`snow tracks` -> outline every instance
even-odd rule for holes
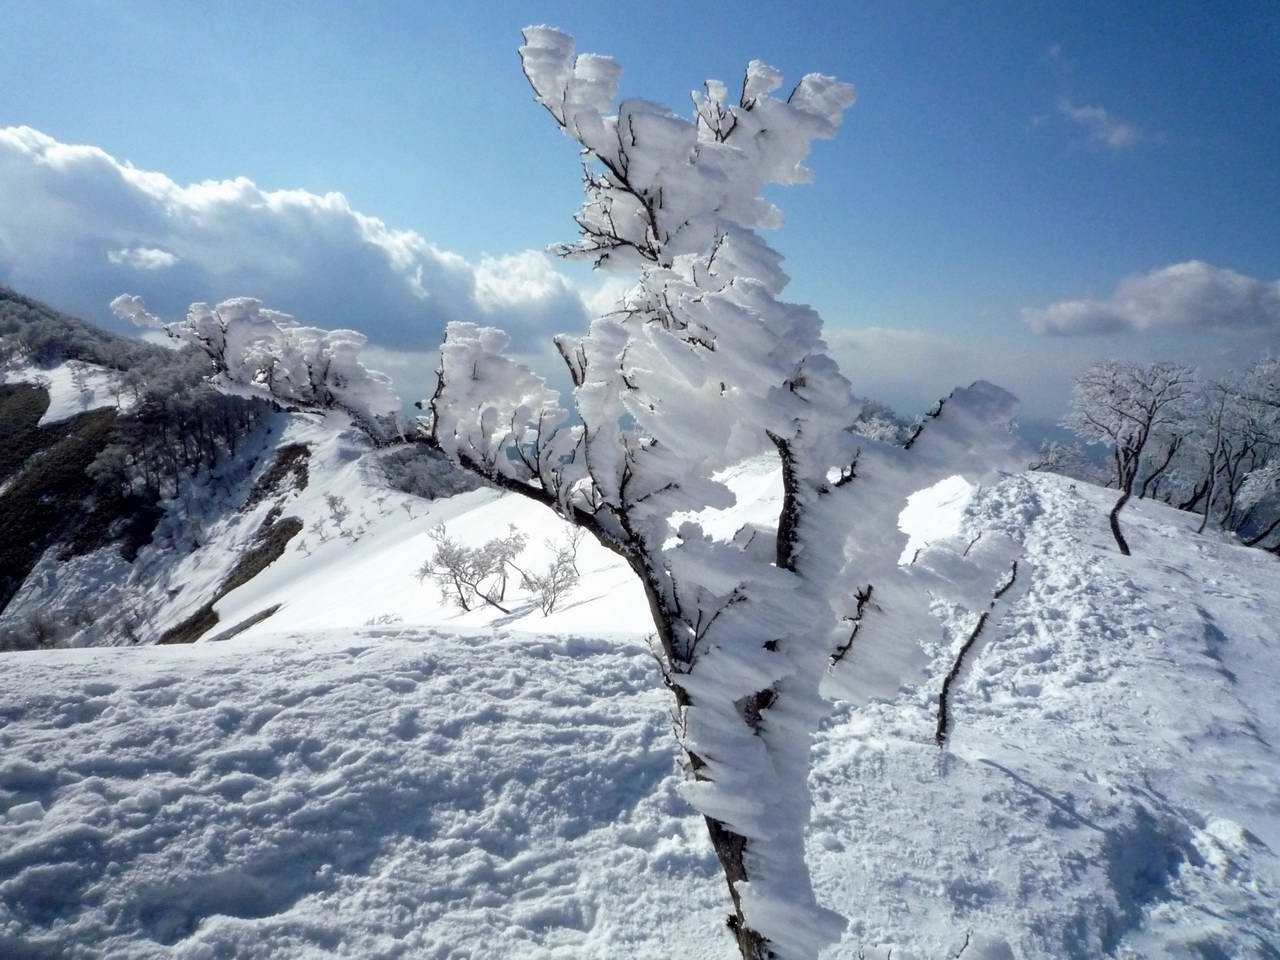
[[[0,828],[0,955],[9,958],[66,957],[281,958],[317,954],[359,957],[618,957],[675,954],[679,942],[710,943],[688,956],[723,957],[721,882],[701,824],[680,801],[665,702],[646,651],[637,645],[565,638],[368,630],[355,634],[130,650],[79,650],[6,660],[6,689],[0,704]]]
[[[933,746],[930,732],[941,679],[953,662],[954,649],[939,650],[931,684],[903,691],[895,701],[840,714],[819,743],[814,786],[819,801],[809,848],[826,903],[858,919],[834,957],[929,958],[956,956],[998,958],[1280,957],[1280,807],[1274,787],[1280,776],[1280,639],[1280,564],[1266,554],[1193,533],[1195,518],[1154,504],[1138,503],[1128,517],[1134,556],[1120,557],[1106,529],[1107,492],[1051,475],[1016,476],[981,494],[972,507],[986,523],[1024,539],[1026,586],[1005,617],[971,652],[952,692],[953,729],[945,752]]]

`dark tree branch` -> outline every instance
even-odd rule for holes
[[[997,589],[987,610],[981,613],[970,635],[962,645],[943,683],[939,698],[938,716],[935,734],[935,741],[939,747],[944,746],[950,731],[950,700],[951,690],[962,669],[966,657],[978,639],[987,623],[997,603],[1012,587],[1016,581],[1018,570],[1017,560],[1012,563],[1009,579]]]

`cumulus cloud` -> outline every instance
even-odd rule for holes
[[[144,300],[141,296],[132,294],[120,294],[110,302],[110,308],[116,316],[140,328],[158,330],[162,328],[164,324],[159,318],[147,311]]]
[[[595,288],[584,293],[584,300],[588,309],[592,316],[599,316],[618,309],[623,298],[636,283],[638,277],[628,271],[611,275],[606,273]]]
[[[1058,335],[1175,330],[1259,330],[1280,331],[1280,281],[1264,281],[1199,261],[1188,261],[1122,280],[1107,299],[1084,299],[1064,301],[1040,308],[1023,309],[1023,319],[1037,333]]]
[[[264,189],[245,178],[180,185],[162,173],[141,170],[95,147],[65,144],[29,127],[0,128],[0,281],[91,319],[107,321],[106,304],[123,290],[137,291],[163,319],[180,319],[190,301],[216,302],[233,296],[253,296],[312,325],[361,329],[375,344],[401,351],[433,348],[447,320],[467,320],[506,327],[518,348],[536,343],[550,332],[579,329],[587,319],[581,295],[542,252],[529,251],[472,262],[439,247],[415,231],[393,228],[378,218],[353,209],[343,194]]]

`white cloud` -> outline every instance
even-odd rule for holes
[[[376,344],[399,350],[433,349],[448,320],[469,320],[506,327],[520,348],[544,339],[549,332],[581,329],[587,318],[581,296],[541,252],[529,251],[471,262],[412,231],[393,228],[377,218],[353,209],[341,193],[319,195],[301,190],[264,190],[245,178],[180,185],[161,173],[141,170],[95,147],[63,144],[29,127],[0,128],[0,281],[93,320],[107,320],[107,302],[124,290],[136,292],[164,319],[178,319],[192,300],[215,302],[234,296],[253,296],[312,325],[361,329]]]
[[[142,247],[133,247],[108,251],[107,256],[110,263],[127,265],[140,270],[162,270],[173,266],[178,262],[178,258],[170,252],[158,248]]]
[[[361,361],[370,369],[384,373],[392,379],[395,389],[406,407],[431,396],[435,383],[435,372],[439,364],[439,351],[398,351],[370,345],[361,350]]]
[[[1091,140],[1102,144],[1114,150],[1123,150],[1145,142],[1156,140],[1157,136],[1131,123],[1121,120],[1099,105],[1076,104],[1066,96],[1059,100],[1057,107],[1059,114],[1086,130]]]
[[[1053,44],[1046,52],[1043,60],[1056,80],[1061,93],[1056,104],[1057,114],[1084,131],[1092,141],[1103,145],[1115,151],[1123,151],[1144,143],[1161,141],[1164,137],[1161,133],[1144,128],[1132,122],[1121,119],[1101,105],[1077,102],[1067,91],[1074,85],[1076,74],[1076,63],[1068,58],[1059,44]],[[1051,118],[1050,114],[1033,117],[1031,123],[1032,128],[1041,126]]]
[[[584,293],[584,300],[592,316],[599,316],[618,309],[623,296],[637,283],[638,275],[631,272],[623,272],[615,274],[605,274],[594,289]]]
[[[1122,280],[1107,299],[1082,299],[1059,302],[1042,308],[1023,309],[1023,318],[1036,333],[1061,335],[1172,330],[1257,330],[1280,331],[1280,281],[1267,282],[1199,261],[1188,261]]]

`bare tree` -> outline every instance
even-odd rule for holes
[[[94,399],[94,391],[90,384],[90,368],[84,361],[72,360],[67,362],[71,377],[72,383],[77,395],[77,399],[82,409],[87,409],[89,404]]]
[[[446,600],[465,612],[472,610],[477,602],[482,602],[508,615],[512,611],[504,605],[510,577],[514,573],[523,577],[523,573],[513,562],[525,546],[528,538],[511,525],[507,536],[493,539],[479,547],[469,547],[449,536],[444,524],[439,524],[427,534],[436,548],[416,573],[420,582],[431,576]]]
[[[342,533],[344,524],[351,512],[343,496],[332,494],[325,494],[324,499],[329,511],[330,518]]]
[[[1272,361],[1261,361],[1240,374],[1235,373],[1205,384],[1193,407],[1192,437],[1195,453],[1189,473],[1195,478],[1192,492],[1181,506],[1201,512],[1201,531],[1214,519],[1222,530],[1243,534],[1251,540],[1250,532],[1271,495],[1266,479],[1280,454],[1280,384],[1271,375]]]
[[[557,541],[547,540],[544,545],[552,552],[551,562],[543,572],[521,571],[522,587],[536,595],[538,604],[544,616],[550,615],[565,597],[579,582],[580,576],[576,563],[578,548],[584,532],[581,528],[575,527]]]

